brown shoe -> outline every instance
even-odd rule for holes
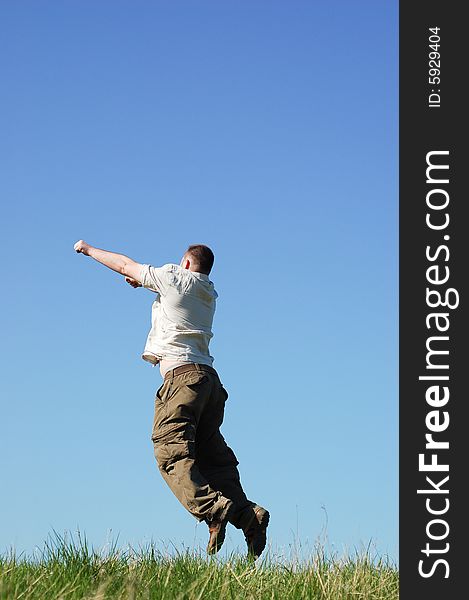
[[[212,555],[218,552],[222,546],[225,539],[226,528],[228,523],[229,518],[233,511],[234,507],[233,503],[231,501],[222,513],[213,518],[211,521],[207,521],[210,535],[206,551],[208,554]]]
[[[261,554],[265,548],[267,539],[266,533],[266,529],[269,523],[270,515],[266,509],[257,505],[253,505],[252,509],[253,513],[250,522],[243,530],[245,535],[245,539],[248,547],[248,557],[250,558],[257,559]]]

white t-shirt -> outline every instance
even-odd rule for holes
[[[194,363],[213,365],[213,358],[209,353],[209,342],[213,335],[212,326],[218,295],[207,275],[191,271],[174,264],[166,264],[158,268],[148,265],[143,265],[141,273],[141,282],[144,287],[157,293],[152,309],[152,326],[148,336],[142,358],[155,365],[159,363],[166,367],[162,372],[181,364]]]

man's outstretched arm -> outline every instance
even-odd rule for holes
[[[75,251],[83,254],[92,258],[114,271],[126,277],[126,281],[135,287],[141,286],[141,272],[143,265],[122,254],[115,253],[93,247],[80,239],[74,246]],[[137,283],[138,286],[133,285],[129,279]]]

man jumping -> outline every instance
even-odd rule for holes
[[[213,359],[209,353],[209,342],[212,336],[212,324],[218,295],[209,276],[214,260],[213,252],[206,245],[193,245],[188,248],[179,265],[169,264],[157,268],[147,264],[140,264],[125,256],[93,247],[81,240],[74,245],[75,251],[90,257],[123,276],[132,287],[144,287],[156,293],[152,309],[152,324],[142,358],[160,367],[163,383],[156,393],[152,438],[155,456],[162,476],[179,501],[196,519],[207,523],[210,535],[206,552],[215,554],[222,546],[228,521],[243,531],[248,545],[248,557],[257,558],[266,547],[266,530],[269,520],[269,512],[247,498],[241,485],[236,455],[226,443],[220,431],[228,394],[212,365]]]

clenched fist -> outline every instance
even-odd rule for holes
[[[83,254],[88,256],[89,254],[89,249],[92,247],[84,241],[80,240],[74,244],[74,250],[78,253],[83,253]]]

